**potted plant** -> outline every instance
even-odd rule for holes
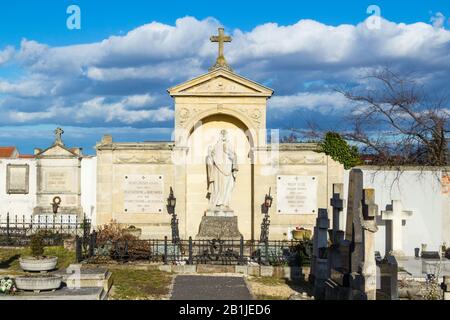
[[[133,225],[131,225],[127,228],[122,230],[123,234],[127,234],[133,236],[137,238],[141,238],[140,237],[142,233],[142,229],[138,228],[137,228]]]
[[[58,258],[44,255],[44,238],[45,232],[39,232],[33,235],[32,235],[30,243],[31,256],[21,257],[19,260],[21,268],[25,271],[44,272],[56,269]],[[29,274],[27,275],[15,277],[15,282],[17,289],[21,290],[38,292],[46,290],[51,290],[53,291],[61,287],[62,279],[64,277],[50,274]]]
[[[311,230],[306,229],[302,227],[297,226],[293,231],[292,229],[292,235],[295,240],[310,240],[312,235],[312,234]]]
[[[21,257],[19,260],[21,268],[25,271],[43,272],[50,271],[55,269],[58,261],[58,257],[46,256],[44,254],[44,237],[42,232],[37,232],[31,236],[30,247],[31,252],[31,256]]]

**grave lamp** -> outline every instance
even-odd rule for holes
[[[170,193],[168,198],[167,199],[167,205],[168,213],[173,215],[176,204],[176,198],[174,196],[172,187],[170,187]]]
[[[273,199],[270,195],[271,191],[271,187],[269,190],[269,194],[266,194],[264,204],[266,208],[270,208],[272,204]]]

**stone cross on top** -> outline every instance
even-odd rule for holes
[[[390,221],[390,228],[386,228],[386,233],[389,233],[390,244],[388,240],[386,243],[386,251],[390,252],[394,255],[400,256],[404,255],[402,248],[402,229],[403,221],[409,218],[413,215],[413,211],[404,211],[402,208],[402,204],[400,200],[393,200],[391,205],[387,206],[385,211],[381,211],[383,221],[384,220]]]
[[[218,31],[218,36],[211,36],[210,41],[212,42],[216,42],[219,44],[218,47],[218,56],[215,65],[210,68],[210,72],[211,71],[218,68],[224,68],[230,71],[232,71],[231,67],[228,65],[224,56],[224,43],[227,42],[231,42],[232,40],[231,36],[226,36],[224,33],[224,28],[219,28]]]
[[[54,144],[64,145],[64,143],[62,141],[62,134],[64,133],[63,129],[62,129],[58,127],[59,128],[56,128],[54,132],[55,134],[55,140]]]

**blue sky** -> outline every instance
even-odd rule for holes
[[[407,1],[367,1],[363,0],[329,1],[197,1],[91,1],[29,1],[18,0],[0,2],[0,112],[4,115],[0,121],[0,145],[17,145],[22,153],[30,153],[34,147],[46,147],[52,140],[51,134],[56,125],[64,126],[66,143],[83,147],[87,153],[94,153],[93,147],[104,133],[111,133],[118,141],[168,140],[173,122],[173,104],[164,89],[205,72],[213,62],[216,49],[207,39],[222,24],[234,38],[234,42],[226,47],[226,55],[236,72],[274,88],[277,95],[269,102],[269,128],[303,128],[309,120],[332,126],[345,112],[346,102],[332,91],[334,87],[349,84],[356,87],[367,86],[361,79],[365,72],[387,65],[401,71],[414,72],[430,92],[443,91],[450,78],[450,33],[449,28],[450,4],[449,0]],[[73,3],[81,7],[81,30],[70,30],[66,28],[67,7]],[[372,30],[367,25],[368,5],[378,5],[383,19],[380,29]]]

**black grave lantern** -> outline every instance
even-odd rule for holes
[[[266,208],[270,208],[272,204],[273,199],[270,194],[271,192],[271,188],[269,188],[269,194],[267,194],[265,195],[265,199],[264,204]]]
[[[167,199],[167,205],[168,213],[171,214],[173,213],[176,205],[176,198],[174,196],[172,187],[170,187],[170,193],[168,198]]]

